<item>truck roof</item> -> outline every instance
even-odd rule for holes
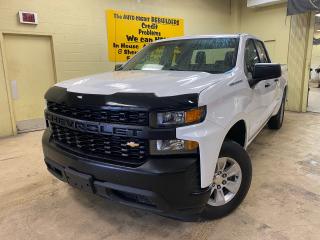
[[[241,33],[237,34],[223,34],[205,35],[194,35],[178,37],[177,37],[162,39],[155,42],[163,42],[167,41],[182,40],[194,39],[211,38],[237,38],[247,36],[249,36],[253,38],[257,38],[256,37],[245,33]]]

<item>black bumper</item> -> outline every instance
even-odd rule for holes
[[[50,135],[49,130],[45,130],[43,137],[43,148],[46,164],[50,172],[59,179],[83,190],[91,192],[123,204],[155,212],[159,214],[179,218],[187,218],[197,216],[204,208],[210,194],[210,188],[200,189],[199,163],[196,157],[187,158],[151,158],[144,164],[136,168],[132,168],[101,163],[80,157],[59,148],[50,140]]]

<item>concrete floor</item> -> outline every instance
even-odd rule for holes
[[[88,239],[92,240],[101,239],[168,239],[215,239],[219,240],[230,239],[268,239],[272,240],[303,239],[320,239],[320,115],[309,113],[305,114],[287,113],[283,128],[279,131],[264,130],[248,149],[253,163],[253,182],[247,197],[241,206],[234,213],[220,220],[198,223],[190,223],[180,222],[115,204],[104,200],[98,197],[78,191],[57,180],[48,173],[42,161],[41,142],[41,132],[34,132],[0,140],[0,239],[4,240],[17,239],[30,239],[34,240],[59,239],[77,240]]]

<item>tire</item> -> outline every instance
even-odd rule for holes
[[[269,129],[277,130],[281,128],[283,123],[284,118],[285,102],[285,97],[283,97],[281,105],[279,110],[277,114],[269,119],[268,124]]]
[[[202,218],[205,220],[210,220],[217,219],[223,217],[227,215],[237,208],[244,199],[250,187],[252,175],[252,170],[251,161],[249,156],[242,146],[235,142],[231,141],[227,141],[223,143],[219,156],[215,173],[215,176],[213,180],[212,191],[211,195],[208,201],[202,214]],[[221,180],[220,176],[223,176],[224,171],[229,173],[232,169],[240,166],[241,174],[238,174],[238,178],[228,177],[223,179],[230,179],[226,184],[223,180],[221,186]],[[233,189],[235,193],[229,192],[228,194],[227,184],[228,186],[230,181],[239,184],[236,191]],[[225,196],[225,201],[214,201],[217,200],[217,192],[220,185],[220,193],[222,191],[227,194]],[[226,161],[225,167],[223,171],[219,175],[219,169],[222,169],[222,165],[220,164]],[[234,162],[232,166],[228,161],[229,161]],[[235,195],[231,197],[230,193]],[[233,186],[234,184],[230,185]]]

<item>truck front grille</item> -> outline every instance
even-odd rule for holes
[[[48,101],[47,106],[49,111],[60,115],[77,119],[82,120],[105,123],[122,124],[143,126],[147,126],[149,123],[149,116],[147,111],[140,111],[118,110],[97,110],[85,108],[73,107],[68,106],[64,104],[60,104],[53,102]]]
[[[145,162],[148,152],[148,141],[143,139],[133,139],[126,137],[112,136],[90,133],[73,130],[50,122],[50,125],[54,142],[59,146],[77,154],[77,155],[99,161],[113,164],[129,166],[139,166]],[[137,146],[135,147],[131,147],[126,144],[133,141]]]

